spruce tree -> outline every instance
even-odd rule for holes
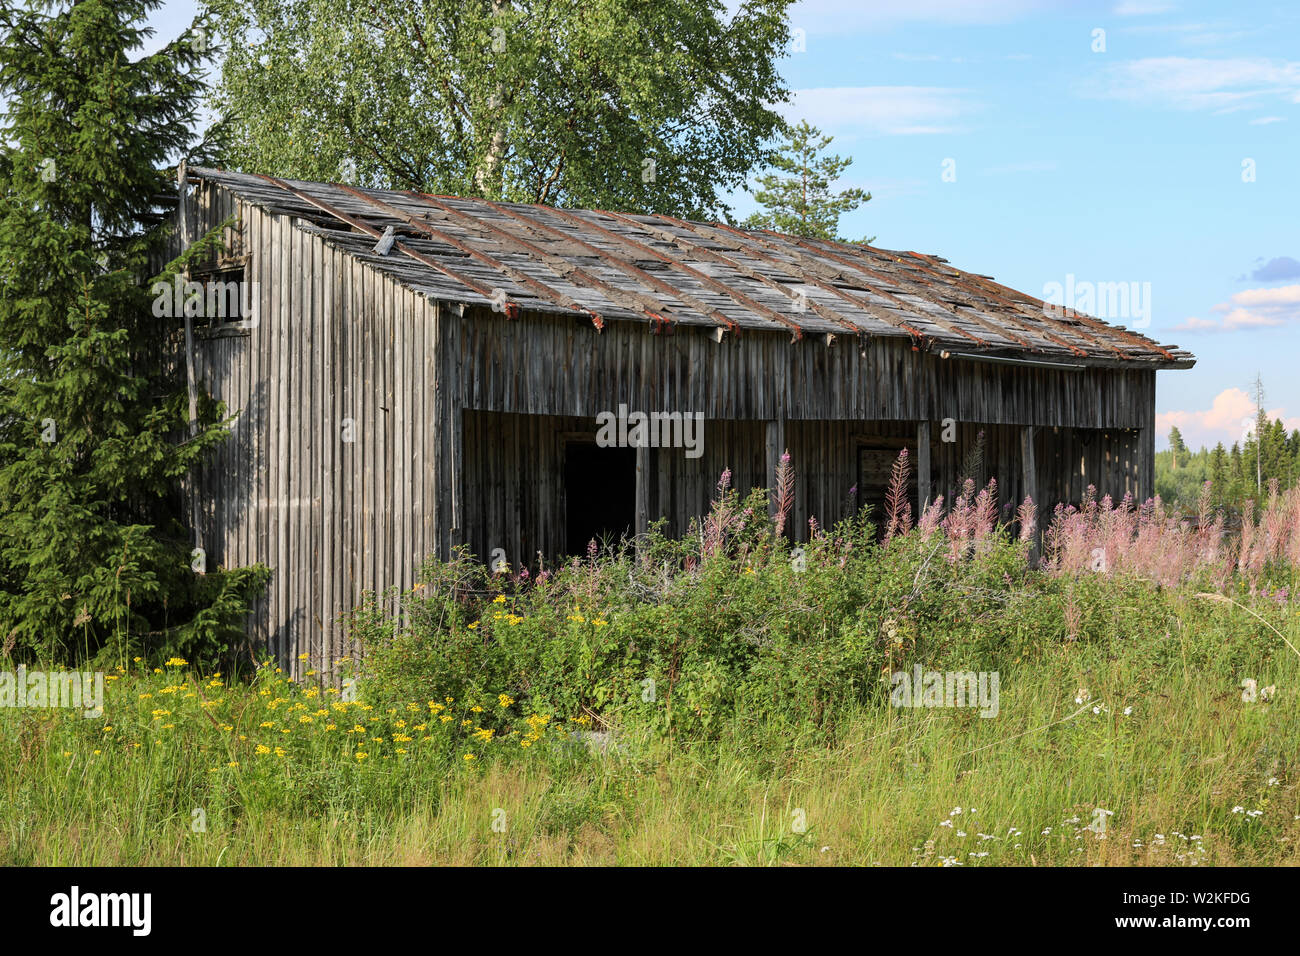
[[[1186,465],[1187,450],[1185,443],[1178,428],[1175,426],[1171,428],[1169,436],[1170,449],[1172,453],[1172,470],[1177,470],[1179,459],[1183,459]]]
[[[1287,442],[1287,451],[1290,463],[1292,478],[1292,486],[1300,486],[1300,430],[1293,430],[1293,431]]]
[[[1283,489],[1291,483],[1291,463],[1287,451],[1287,436],[1284,424],[1280,418],[1273,421],[1266,433],[1264,465],[1266,483],[1275,478]]]
[[[1246,494],[1246,483],[1245,468],[1243,464],[1243,452],[1240,444],[1235,441],[1230,450],[1229,467],[1229,486],[1227,498],[1234,503],[1242,501]]]
[[[1210,457],[1210,478],[1216,502],[1222,503],[1226,500],[1228,489],[1228,467],[1227,454],[1222,442],[1218,442]]]
[[[203,89],[202,23],[153,55],[141,56],[140,46],[153,34],[142,23],[161,0],[29,0],[25,8],[0,8],[0,98],[6,101],[0,135],[0,633],[5,650],[67,660],[104,648],[204,656],[221,651],[237,633],[248,599],[267,577],[263,568],[224,572],[192,563],[190,534],[178,518],[180,481],[225,434],[220,409],[205,401],[201,420],[190,424],[185,389],[169,362],[179,320],[152,315],[150,265],[159,250],[166,219],[159,199],[176,191],[168,168],[193,145],[197,98]]]

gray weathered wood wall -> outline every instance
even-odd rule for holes
[[[317,669],[356,651],[337,621],[368,592],[413,585],[423,556],[439,550],[438,531],[450,522],[448,455],[438,444],[446,435],[433,424],[450,413],[437,405],[450,394],[434,360],[440,318],[433,304],[299,229],[289,220],[243,203],[238,210],[247,253],[245,277],[255,291],[259,314],[250,329],[197,329],[196,361],[199,384],[236,414],[230,438],[197,480],[201,542],[211,562],[228,567],[263,562],[275,571],[266,595],[253,610],[250,634],[301,673],[296,656],[305,652]],[[200,188],[196,234],[229,213],[224,191]]]

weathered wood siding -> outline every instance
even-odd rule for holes
[[[299,654],[307,653],[312,667],[327,668],[341,656],[355,652],[338,620],[369,592],[413,585],[424,556],[447,548],[450,518],[448,455],[440,455],[437,398],[448,391],[433,361],[439,326],[434,304],[293,226],[291,220],[245,205],[240,211],[247,256],[245,279],[257,291],[258,317],[252,329],[197,329],[196,362],[199,385],[236,415],[231,436],[198,477],[199,536],[211,564],[230,567],[262,562],[273,568],[273,579],[249,620],[251,636],[300,673]],[[217,203],[209,210],[200,209],[194,236],[230,211]]]
[[[1103,428],[1147,427],[1155,384],[1155,371],[1089,368],[1069,370],[973,361],[911,350],[907,340],[878,338],[861,350],[852,338],[838,338],[829,348],[819,336],[792,342],[788,336],[753,334],[717,342],[707,328],[678,328],[670,334],[655,334],[647,324],[617,322],[597,331],[589,321],[532,312],[514,322],[486,309],[466,308],[458,356],[463,407],[478,410],[591,417],[622,402],[635,409],[703,412],[708,420],[769,420],[782,413],[787,420],[924,420]]]

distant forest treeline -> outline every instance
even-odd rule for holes
[[[1227,449],[1221,441],[1212,449],[1189,451],[1177,427],[1172,428],[1169,436],[1170,448],[1155,454],[1156,490],[1166,504],[1193,510],[1204,481],[1212,481],[1213,504],[1230,512],[1238,512],[1248,500],[1260,501],[1268,495],[1271,481],[1277,481],[1279,490],[1295,487],[1300,480],[1300,429],[1289,434],[1280,418],[1269,423],[1267,415],[1260,413],[1253,431]]]

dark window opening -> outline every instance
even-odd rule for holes
[[[634,448],[601,447],[593,442],[570,441],[565,444],[566,552],[572,555],[585,554],[592,538],[600,545],[608,541],[616,542],[624,536],[631,537],[634,531],[635,515],[636,452]]]
[[[201,291],[187,288],[185,307],[198,324],[216,328],[246,321],[253,310],[252,293],[244,281],[244,268],[204,272],[195,274],[192,281],[199,286]]]

